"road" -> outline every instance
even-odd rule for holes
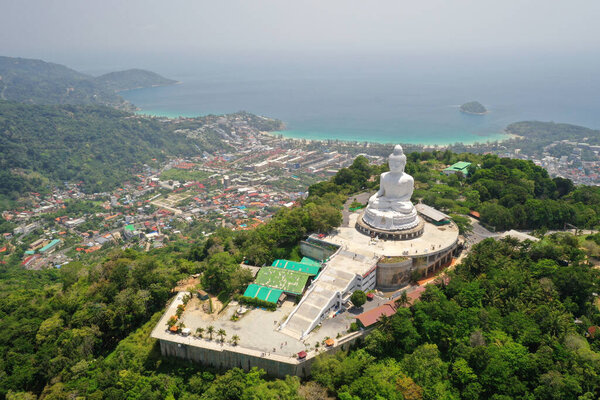
[[[342,226],[345,227],[349,226],[349,216],[352,212],[349,209],[350,205],[355,201],[360,202],[358,203],[366,204],[371,195],[372,194],[368,192],[364,192],[366,193],[361,193],[356,195],[350,196],[346,202],[345,201],[344,207],[342,212],[343,218]]]
[[[470,247],[480,242],[485,239],[492,237],[496,237],[500,234],[492,232],[487,229],[477,220],[473,218],[469,217],[472,225],[472,230],[465,238],[465,246]]]

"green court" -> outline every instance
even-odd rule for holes
[[[264,267],[260,269],[255,281],[256,284],[272,288],[279,289],[285,292],[295,294],[301,295],[307,282],[311,275],[307,273],[274,267]]]
[[[314,265],[291,261],[280,259],[273,261],[272,265],[273,267],[282,268],[288,270],[307,273],[310,275],[314,276],[318,274],[320,269],[320,264]]]

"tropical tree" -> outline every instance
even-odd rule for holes
[[[241,338],[237,335],[233,335],[231,339],[231,342],[233,346],[236,346],[238,343],[240,339]]]
[[[205,329],[201,327],[200,327],[196,329],[196,336],[202,338],[203,336],[203,332],[204,334]]]
[[[207,332],[209,335],[209,339],[211,340],[213,339],[213,335],[215,331],[215,330],[214,326],[211,325],[207,327]]]
[[[221,329],[218,330],[217,334],[220,338],[221,343],[222,342],[224,341],[224,337],[227,335],[225,330],[221,328]]]
[[[366,294],[361,290],[357,290],[351,295],[351,300],[355,307],[359,308],[362,307],[365,303],[367,299]]]
[[[396,301],[396,305],[399,306],[405,306],[409,305],[409,301],[406,290],[404,290],[401,294]]]

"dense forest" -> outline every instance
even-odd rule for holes
[[[0,194],[13,199],[27,191],[36,189],[42,178],[56,182],[70,181],[82,183],[85,190],[91,192],[99,192],[111,189],[132,177],[134,169],[146,163],[151,164],[153,158],[158,162],[165,160],[167,156],[197,155],[199,149],[210,151],[222,147],[220,137],[215,132],[205,132],[201,138],[191,138],[173,132],[173,128],[157,120],[139,117],[129,113],[102,106],[74,106],[70,105],[54,106],[30,105],[0,101]]]
[[[468,214],[470,210],[480,211],[481,221],[494,230],[520,229],[563,229],[570,226],[576,226],[580,228],[592,228],[600,225],[600,189],[592,186],[583,186],[575,187],[570,180],[558,177],[550,178],[547,171],[530,161],[502,158],[494,155],[458,154],[447,151],[409,153],[406,171],[414,176],[416,182],[413,197],[414,202],[422,201],[456,217],[455,220],[461,220],[460,215]],[[458,161],[467,161],[472,163],[467,178],[461,174],[446,176],[440,173],[445,166]]]
[[[221,297],[240,292],[252,278],[239,264],[244,260],[258,264],[282,257],[299,257],[298,242],[310,232],[327,231],[341,223],[340,208],[345,197],[343,193],[325,192],[320,195],[313,194],[298,207],[281,209],[268,223],[252,231],[236,231],[221,229],[204,241],[194,244],[184,241],[173,242],[168,247],[145,254],[130,250],[115,250],[98,257],[68,264],[59,270],[25,271],[19,267],[20,258],[13,258],[7,265],[0,265],[0,378],[0,395],[16,392],[31,392],[49,399],[69,398],[75,394],[101,399],[148,398],[165,398],[166,394],[180,398],[197,398],[197,394],[204,393],[204,398],[222,399],[222,391],[236,390],[240,393],[262,393],[247,398],[277,398],[287,393],[296,399],[299,382],[295,377],[284,381],[265,381],[260,371],[246,374],[234,369],[221,376],[178,361],[161,360],[154,341],[149,339],[149,334],[177,281],[194,273],[202,273],[202,286]],[[374,169],[361,157],[348,170],[359,173],[365,183]],[[186,378],[192,379],[194,388],[187,389]],[[258,386],[247,390],[246,385]]]
[[[510,229],[562,229],[566,227],[593,228],[600,225],[600,188],[589,186],[574,186],[570,180],[558,177],[550,178],[546,170],[530,161],[503,158],[493,155],[457,154],[447,150],[407,154],[406,172],[415,178],[415,189],[412,200],[416,203],[420,201],[452,215],[457,223],[465,221],[463,216],[473,210],[480,212],[482,222],[491,229],[502,231]],[[378,187],[377,179],[369,179],[368,175],[378,178],[378,174],[387,169],[386,165],[379,167],[369,166],[365,158],[359,156],[354,163],[354,167],[342,169],[330,180],[309,187],[309,193],[320,195],[327,192],[348,194],[364,190],[373,190]],[[472,162],[466,177],[461,174],[445,175],[441,172],[445,167],[459,161]]]

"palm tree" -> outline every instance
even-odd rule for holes
[[[213,335],[215,331],[215,330],[214,326],[210,325],[209,327],[208,325],[207,332],[209,335],[210,340],[214,339],[213,338]]]
[[[396,301],[396,305],[401,307],[410,305],[409,304],[409,300],[407,295],[406,290],[402,292],[400,296]]]
[[[225,341],[224,340],[225,335],[226,337],[226,331],[223,329],[219,329],[217,333],[220,337],[221,342]]]
[[[196,335],[201,338],[203,337],[203,332],[204,334],[205,329],[201,327],[200,327],[196,329]]]
[[[236,346],[238,343],[240,339],[238,335],[233,335],[231,339],[231,341],[232,345]]]

